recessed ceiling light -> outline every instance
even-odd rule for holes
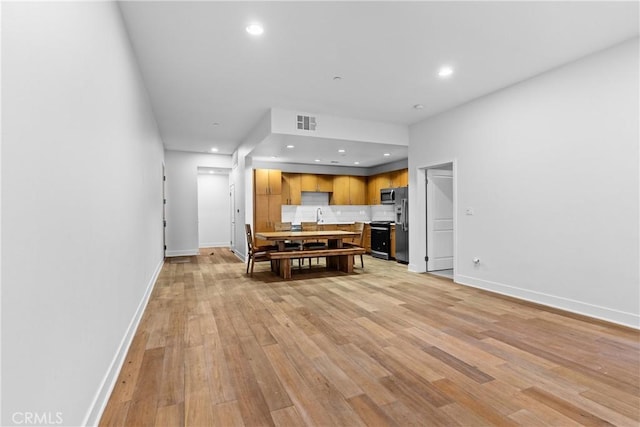
[[[355,161],[354,164],[354,165],[358,165],[361,163],[359,161]]]
[[[213,174],[216,172],[212,170],[211,171],[210,169],[209,174]]]
[[[444,66],[439,69],[438,74],[440,77],[445,78],[451,76],[453,73],[453,68],[449,66]]]
[[[339,149],[338,152],[341,153],[345,153],[345,149]]]
[[[212,147],[210,151],[213,152],[218,152],[219,150],[219,149],[214,147],[213,149]]]
[[[320,162],[322,160],[318,159],[313,160],[316,162]]]
[[[278,157],[274,156],[271,156],[272,159],[276,159]]]
[[[419,110],[424,109],[424,105],[420,104],[416,104],[412,107],[415,109]]]
[[[383,155],[386,157],[387,157],[392,155],[389,153],[384,153]]]
[[[259,35],[263,34],[264,30],[264,29],[261,24],[257,23],[252,23],[246,27],[246,30],[249,34],[254,35]]]
[[[291,149],[295,147],[294,145],[287,145],[286,148]]]

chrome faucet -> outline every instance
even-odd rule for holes
[[[316,223],[321,223],[322,221],[322,216],[323,212],[321,208],[319,206],[316,211]]]

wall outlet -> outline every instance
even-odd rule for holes
[[[474,215],[474,209],[470,207],[469,207],[465,209],[465,213],[466,215],[470,215],[470,216]]]

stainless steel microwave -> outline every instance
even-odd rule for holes
[[[380,198],[381,204],[395,204],[395,193],[394,189],[390,188],[386,188],[388,189],[381,189],[380,192]]]

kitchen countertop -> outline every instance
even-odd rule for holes
[[[319,222],[318,225],[351,225],[355,224],[356,221],[322,221],[324,222]],[[368,224],[372,221],[359,221],[357,222],[362,222],[366,224]],[[292,223],[293,226],[300,226],[300,223]]]

